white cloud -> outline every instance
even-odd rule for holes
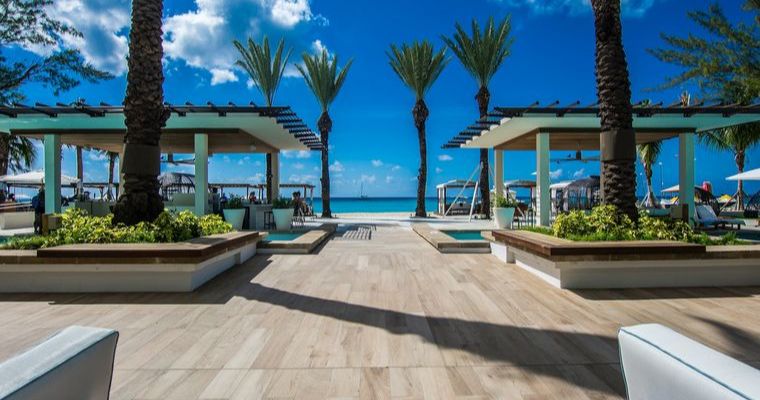
[[[306,174],[304,175],[291,175],[288,180],[289,182],[294,183],[310,183],[315,182],[318,178],[314,175]]]
[[[302,170],[304,168],[304,164],[300,163],[297,163],[292,166],[297,170]]]
[[[452,161],[453,159],[454,158],[447,154],[442,154],[438,156],[438,160],[444,162],[448,161]]]
[[[360,182],[361,182],[369,184],[374,184],[376,181],[376,176],[374,175],[366,175],[362,174],[360,178]]]
[[[256,173],[256,174],[247,178],[247,181],[254,183],[262,183],[265,179],[265,175],[262,173]]]
[[[320,54],[324,51],[329,51],[325,45],[323,44],[321,40],[318,39],[312,42],[312,52],[316,54]]]
[[[385,177],[385,182],[388,184],[392,183],[394,181],[394,177],[389,175]]]
[[[211,84],[212,86],[224,83],[231,82],[237,82],[238,78],[231,70],[225,69],[213,68],[209,71],[212,75]]]
[[[186,12],[170,16],[165,19],[163,28],[165,33],[164,48],[167,61],[181,61],[192,67],[208,71],[212,76],[211,85],[237,81],[235,62],[238,58],[237,50],[232,46],[233,39],[244,40],[249,37],[260,39],[265,32],[276,42],[281,37],[285,37],[288,45],[294,47],[294,55],[311,48],[312,43],[288,34],[302,24],[312,22],[319,25],[327,25],[326,19],[320,15],[314,16],[310,6],[310,0],[195,0],[195,8]],[[292,65],[288,64],[285,76],[292,77],[300,76]],[[249,79],[245,82],[249,88],[253,88],[253,82]]]
[[[382,160],[372,160],[371,162],[374,167],[379,167],[383,166],[384,162],[383,164]]]
[[[563,174],[563,168],[562,170],[561,168],[556,170],[550,171],[549,175],[551,179],[556,179],[560,178]]]
[[[443,172],[443,169],[439,167],[436,167],[435,170],[436,173],[439,174]]]
[[[106,159],[107,158],[106,154],[102,152],[90,151],[89,150],[88,155],[89,159],[93,161],[102,161]]]
[[[51,17],[75,28],[82,33],[84,37],[77,37],[66,35],[62,37],[63,44],[69,47],[78,49],[86,61],[92,63],[96,68],[107,71],[117,76],[126,72],[127,65],[126,58],[128,51],[127,33],[130,22],[130,2],[126,0],[56,0],[48,9],[48,13]],[[53,48],[34,47],[28,50],[41,55],[48,55],[57,49]]]
[[[343,164],[336,160],[334,163],[329,166],[329,171],[332,172],[342,172],[344,171],[344,167]]]
[[[577,15],[582,13],[591,12],[591,5],[590,0],[492,0],[496,2],[512,8],[527,8],[536,14],[559,13],[566,13],[572,15]],[[642,17],[654,4],[656,0],[621,0],[622,14],[627,17]]]
[[[580,168],[582,169],[576,170],[573,174],[573,178],[576,179],[583,178],[581,177],[585,176],[585,170],[584,168]]]
[[[394,165],[391,169],[391,171],[397,171],[401,169],[401,166],[397,165]]]
[[[311,152],[306,150],[294,151],[289,150],[285,150],[281,152],[281,153],[284,158],[290,158],[307,159],[311,157]]]

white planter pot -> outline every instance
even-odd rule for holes
[[[511,229],[514,216],[515,212],[515,208],[510,207],[508,208],[494,208],[494,218],[495,224],[498,229]]]
[[[293,209],[287,208],[289,209],[274,209],[272,210],[275,223],[277,230],[290,230],[293,219]]]
[[[231,224],[233,229],[238,231],[242,230],[243,223],[245,215],[245,209],[224,209],[223,213],[225,221]]]

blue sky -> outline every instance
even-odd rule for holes
[[[595,99],[593,22],[587,0],[407,0],[401,8],[398,1],[282,0],[165,0],[165,94],[167,102],[263,102],[242,71],[232,67],[236,56],[231,40],[266,34],[277,41],[282,36],[294,50],[293,62],[299,62],[301,52],[313,52],[325,47],[343,62],[352,57],[355,61],[344,88],[330,111],[335,125],[330,137],[333,192],[334,196],[357,196],[362,181],[369,196],[414,196],[418,156],[416,132],[410,116],[414,98],[391,71],[385,52],[390,44],[428,38],[441,47],[440,34],[452,34],[455,21],[467,25],[472,18],[480,20],[512,14],[514,44],[511,55],[491,83],[492,105],[509,106],[551,101],[592,103]],[[79,47],[90,62],[117,75],[114,80],[95,85],[85,84],[55,99],[45,88],[32,85],[23,88],[31,102],[69,102],[81,97],[90,102],[121,103],[124,92],[130,2],[119,0],[57,0],[51,13],[83,31],[85,40],[70,39],[69,45]],[[645,49],[661,44],[659,33],[700,32],[686,17],[687,10],[706,9],[711,2],[704,0],[624,0],[623,30],[634,100],[674,101],[683,88],[662,92],[647,91],[678,70],[651,57]],[[429,195],[434,195],[434,185],[447,180],[467,177],[478,162],[476,150],[441,150],[441,145],[476,118],[475,83],[454,58],[428,95]],[[216,155],[211,159],[210,176],[211,181],[263,181],[264,155]],[[276,98],[276,103],[291,105],[314,129],[321,110],[291,65]],[[712,180],[717,192],[733,192],[735,186],[723,179],[735,171],[732,155],[697,147],[697,181]],[[281,173],[283,181],[306,181],[319,184],[319,153],[285,153]],[[506,153],[505,178],[530,178],[535,166],[534,152]],[[662,157],[664,186],[677,183],[677,141],[672,141],[665,146]],[[598,173],[598,164],[552,164],[553,175],[559,180]],[[105,159],[95,154],[86,155],[86,180],[106,180]],[[738,0],[718,1],[732,21],[749,21]],[[65,174],[75,175],[74,152],[66,151],[63,160]],[[754,149],[748,156],[748,168],[760,167],[760,150]],[[655,189],[660,187],[660,170],[655,171]],[[643,193],[643,179],[638,188]]]

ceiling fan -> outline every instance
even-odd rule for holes
[[[554,158],[550,160],[553,162],[559,163],[566,162],[579,162],[586,163],[600,160],[599,156],[589,157],[583,157],[581,149],[579,149],[574,154],[570,154],[564,158]]]

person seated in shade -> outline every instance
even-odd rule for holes
[[[306,208],[306,206],[301,195],[300,191],[297,191],[293,193],[293,199],[294,215],[301,215],[305,214]]]
[[[252,193],[249,193],[248,200],[250,204],[258,204],[258,200],[255,194],[255,193],[250,192]]]

